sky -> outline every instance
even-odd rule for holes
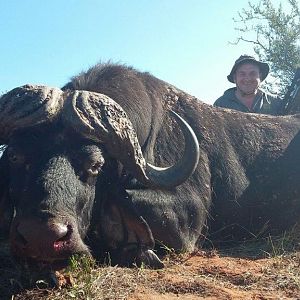
[[[8,0],[0,0],[0,94],[27,83],[62,87],[73,76],[100,62],[117,62],[131,66],[141,71],[145,71],[172,84],[205,102],[211,104],[228,88],[233,86],[226,78],[235,60],[242,54],[254,55],[253,47],[249,43],[229,44],[235,41],[239,34],[235,29],[237,25],[232,18],[238,18],[238,12],[244,8],[249,9],[248,0],[102,0]]]

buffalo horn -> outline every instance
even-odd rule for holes
[[[182,157],[175,165],[168,167],[163,168],[154,166],[148,163],[147,162],[146,175],[150,178],[152,182],[158,182],[161,186],[166,187],[178,186],[186,180],[195,170],[198,164],[199,158],[199,145],[198,140],[194,132],[187,122],[174,111],[170,111],[176,120],[179,125],[184,136],[185,142],[185,147],[184,152]]]
[[[63,92],[59,89],[36,85],[27,85],[16,88],[0,97],[0,144],[6,144],[12,132],[16,129],[24,127],[36,125],[52,119],[56,117],[62,106],[63,98],[62,99]]]
[[[180,126],[185,138],[185,148],[183,158],[173,166],[165,168],[159,168],[147,163],[144,158],[133,126],[126,114],[120,105],[106,95],[92,92],[82,91],[75,91],[70,93],[67,98],[62,116],[64,121],[86,137],[98,142],[104,143],[108,151],[113,157],[121,162],[127,170],[133,174],[139,181],[148,186],[152,186],[166,188],[174,187],[184,182],[194,171],[197,165],[199,157],[199,147],[197,139],[193,131],[187,123],[179,116],[175,112],[173,114]]]

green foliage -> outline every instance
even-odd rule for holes
[[[252,44],[254,51],[261,60],[269,63],[271,68],[271,76],[276,79],[271,81],[266,81],[265,86],[270,92],[277,92],[281,95],[284,95],[292,79],[297,67],[300,67],[300,8],[297,0],[286,0],[282,5],[282,2],[276,7],[271,0],[261,0],[257,5],[248,1],[249,9],[243,9],[238,15],[238,19],[233,20],[242,25],[236,29],[240,34],[235,43],[244,42]]]
[[[69,260],[69,270],[72,272],[77,272],[80,270],[81,272],[90,274],[92,270],[95,266],[95,262],[93,258],[89,256],[85,255],[73,255]]]

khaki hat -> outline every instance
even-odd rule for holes
[[[253,57],[248,55],[241,55],[235,62],[234,66],[233,66],[231,71],[227,78],[230,82],[234,83],[234,74],[238,66],[245,63],[253,63],[257,65],[259,67],[261,75],[261,81],[263,81],[267,76],[269,72],[269,65],[266,63],[261,62],[257,60]]]

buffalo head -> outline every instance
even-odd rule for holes
[[[102,94],[84,91],[64,91],[53,88],[26,85],[8,92],[0,98],[0,144],[8,144],[0,162],[0,218],[5,215],[12,252],[17,258],[52,264],[63,261],[76,253],[98,252],[88,247],[86,242],[89,231],[96,230],[99,240],[107,246],[91,243],[91,246],[122,251],[118,255],[130,260],[136,260],[154,267],[160,267],[161,263],[152,250],[154,243],[150,228],[141,216],[136,213],[126,192],[123,178],[124,170],[144,186],[160,189],[167,189],[181,184],[194,172],[199,156],[197,139],[188,125],[178,115],[174,115],[185,137],[185,149],[182,159],[173,166],[165,168],[156,167],[146,162],[133,126],[123,109],[112,99]],[[135,245],[134,251],[129,251],[130,245]]]

